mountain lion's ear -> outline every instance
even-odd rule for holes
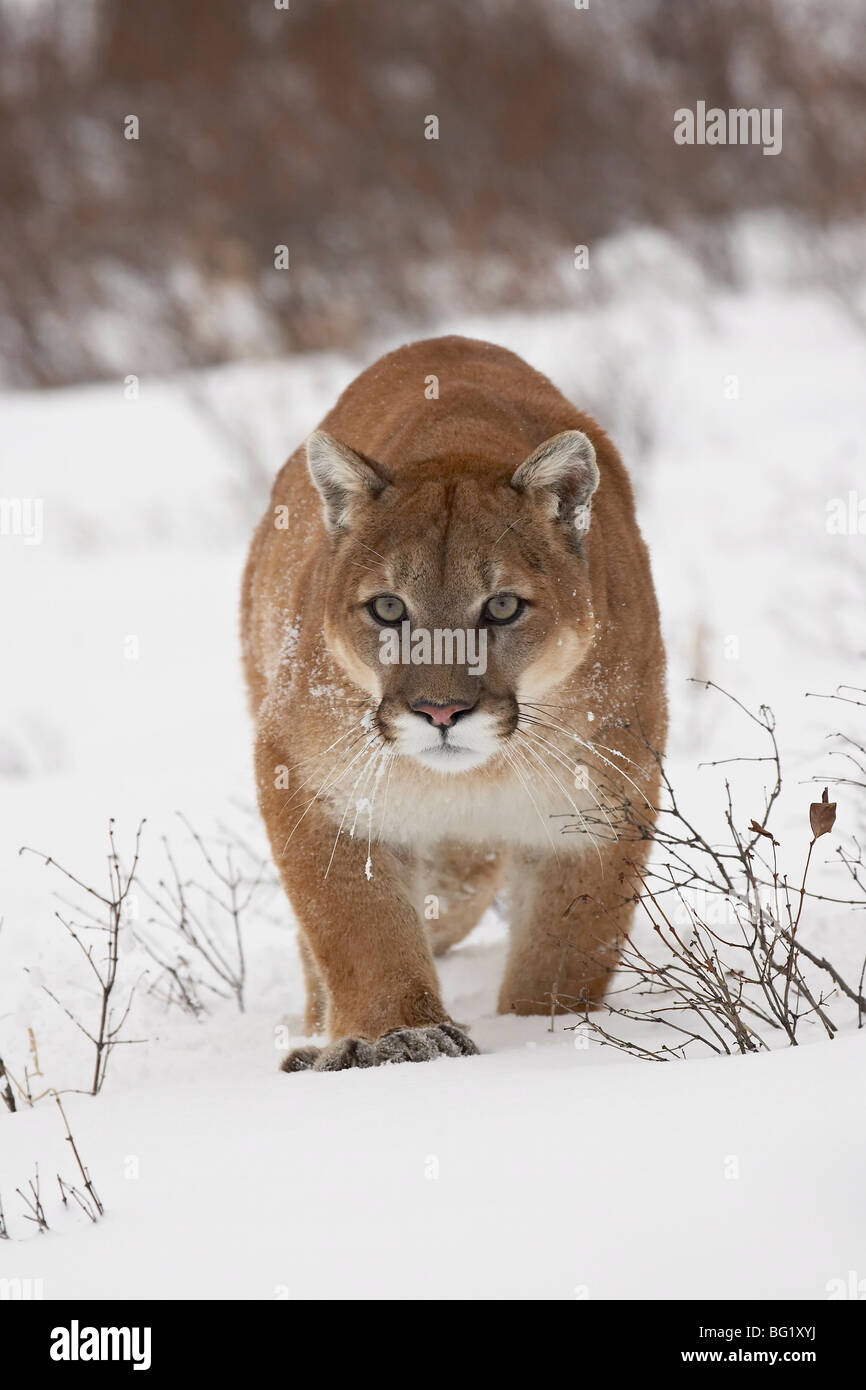
[[[306,443],[307,462],[311,477],[322,499],[325,523],[329,531],[337,530],[346,525],[353,501],[373,500],[387,487],[387,482],[363,459],[348,446],[325,432],[318,430],[310,435]]]
[[[511,486],[523,493],[546,493],[550,496],[553,515],[560,517],[572,526],[580,540],[589,528],[591,500],[600,479],[594,447],[588,437],[579,430],[568,430],[551,437],[543,443],[518,467],[511,480]]]

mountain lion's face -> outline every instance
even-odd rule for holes
[[[325,635],[331,656],[377,704],[375,720],[379,732],[398,752],[437,772],[450,773],[476,768],[506,749],[517,724],[520,702],[544,700],[586,656],[594,630],[582,542],[588,527],[590,501],[598,479],[592,446],[582,433],[571,430],[544,443],[514,474],[495,481],[468,466],[455,478],[430,477],[395,487],[347,447],[318,432],[307,444],[311,473],[324,501],[326,522],[334,535]]]

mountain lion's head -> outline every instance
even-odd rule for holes
[[[451,773],[478,767],[506,747],[517,724],[520,702],[544,700],[586,656],[594,631],[585,543],[589,529],[591,500],[600,480],[593,445],[584,433],[571,429],[546,440],[516,469],[500,474],[467,462],[456,471],[433,464],[394,484],[381,467],[320,430],[307,440],[308,467],[322,500],[325,522],[332,539],[324,636],[333,659],[377,704],[375,719],[380,733],[399,752],[438,772]]]

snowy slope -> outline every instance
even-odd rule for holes
[[[0,1243],[0,1274],[43,1279],[45,1296],[446,1297],[826,1296],[827,1281],[866,1271],[866,1219],[861,1198],[866,1126],[859,1103],[866,1032],[765,1055],[658,1065],[628,1060],[539,1019],[497,1019],[493,1011],[505,933],[495,914],[442,965],[446,1001],[485,1052],[477,1059],[336,1075],[279,1075],[278,1053],[300,1034],[303,996],[287,906],[267,890],[247,934],[246,1013],[221,999],[200,1019],[163,1007],[140,980],[129,1033],[146,1041],[116,1052],[101,1096],[68,1095],[65,1108],[108,1213],[98,1226],[60,1208],[53,1173],[72,1177],[61,1125],[51,1100],[0,1118],[0,1190],[13,1240]],[[362,364],[327,356],[167,383],[143,381],[139,400],[125,400],[122,385],[0,401],[3,495],[44,500],[44,543],[0,537],[3,669],[0,709],[0,1057],[20,1077],[34,1030],[44,1087],[81,1088],[89,1075],[88,1045],[40,986],[87,1012],[87,970],[52,915],[61,880],[18,846],[43,848],[85,879],[103,873],[106,818],[114,814],[125,853],[139,817],[147,816],[141,878],[153,886],[164,870],[162,834],[191,873],[196,856],[175,811],[206,833],[220,823],[255,843],[248,726],[236,655],[237,588],[250,523],[263,502],[268,477]],[[824,738],[840,721],[803,693],[863,679],[864,537],[827,532],[827,503],[864,485],[863,402],[866,339],[840,303],[813,290],[672,295],[653,289],[582,314],[442,324],[502,342],[523,355],[611,429],[633,470],[671,657],[672,772],[701,814],[716,815],[720,778],[696,762],[752,750],[734,713],[685,682],[688,674],[715,679],[748,702],[774,705],[789,773],[780,823],[797,868],[807,840],[808,777],[828,770]],[[866,951],[866,914],[841,915],[822,904],[811,918],[814,939],[855,976]],[[39,1237],[14,1193],[39,1161],[51,1234]],[[748,815],[760,810],[761,769],[739,773]],[[152,964],[133,946],[122,962],[126,985]],[[818,862],[815,888],[839,894],[839,870]],[[840,793],[840,831],[851,832],[855,811]],[[146,921],[148,902],[137,896],[130,926]]]

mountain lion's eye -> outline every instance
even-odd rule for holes
[[[385,624],[392,624],[400,622],[406,615],[406,606],[401,599],[393,595],[386,594],[377,596],[368,603],[368,609],[373,617],[379,622]]]
[[[502,593],[493,596],[486,604],[482,614],[482,619],[489,622],[502,624],[514,621],[524,609],[524,601],[512,594]]]

